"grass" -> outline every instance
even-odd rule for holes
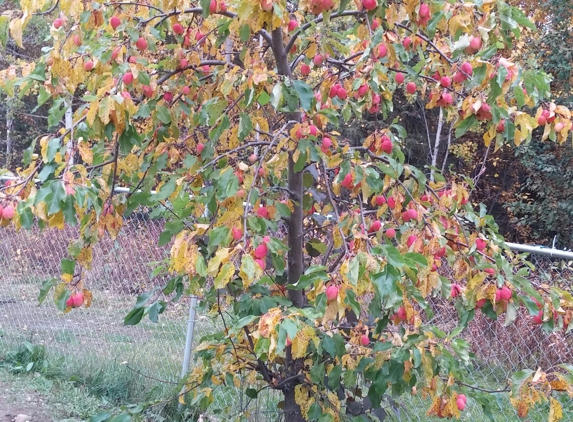
[[[58,421],[74,421],[87,420],[94,415],[105,411],[120,412],[121,406],[147,401],[167,400],[163,405],[154,407],[147,415],[145,421],[174,421],[185,420],[185,412],[189,413],[188,409],[179,410],[175,399],[169,403],[168,399],[176,397],[182,386],[175,384],[166,384],[147,380],[126,366],[118,363],[103,361],[96,363],[79,365],[68,357],[50,352],[44,345],[36,345],[26,342],[12,349],[0,348],[0,356],[5,356],[0,362],[0,381],[6,391],[12,391],[15,399],[27,391],[32,391],[42,397],[45,412]]]

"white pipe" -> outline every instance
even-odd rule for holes
[[[533,254],[568,260],[573,260],[573,252],[566,251],[545,247],[512,243],[508,242],[504,242],[510,249],[521,252],[533,253]]]

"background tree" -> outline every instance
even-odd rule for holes
[[[43,286],[42,297],[53,287],[56,304],[64,310],[90,305],[92,295],[82,281],[82,268],[91,266],[91,247],[102,236],[118,234],[123,216],[144,205],[167,219],[160,243],[173,242],[167,270],[174,276],[162,293],[179,297],[182,291],[200,295],[207,311],[221,320],[225,329],[206,337],[196,353],[200,362],[187,379],[188,397],[195,406],[208,407],[216,384],[260,381],[284,394],[285,420],[340,420],[342,408],[349,418],[381,418],[384,394],[398,395],[420,391],[432,399],[428,415],[458,418],[469,396],[489,413],[495,400],[488,389],[466,382],[470,344],[457,337],[480,307],[492,319],[503,313],[510,324],[522,304],[548,330],[567,327],[572,305],[564,291],[533,284],[512,268],[520,262],[505,250],[496,225],[483,207],[476,211],[468,202],[469,178],[446,181],[434,168],[428,175],[406,162],[402,148],[407,134],[399,119],[391,119],[395,92],[438,113],[438,121],[457,137],[469,132],[482,132],[485,146],[530,142],[533,129],[543,127],[545,137],[565,143],[572,125],[569,109],[549,102],[549,76],[497,56],[498,49],[511,49],[521,33],[535,26],[520,10],[499,2],[469,4],[361,1],[354,10],[348,2],[308,1],[289,11],[285,2],[239,0],[228,4],[215,0],[193,4],[187,1],[97,4],[62,0],[52,5],[39,0],[13,13],[9,28],[16,43],[22,45],[22,31],[33,14],[55,8],[60,11],[51,28],[51,46],[33,68],[24,68],[18,82],[22,95],[38,89],[40,101],[51,96],[50,125],[58,123],[74,97],[81,97],[72,126],[40,139],[25,154],[20,180],[2,189],[2,225],[14,224],[18,227],[80,225],[80,238],[69,246],[69,259],[63,260],[61,282]],[[558,380],[571,389],[569,367],[554,367],[545,372],[524,369],[511,378],[511,399],[521,417],[538,401],[548,400]],[[463,323],[449,333],[429,324],[436,296],[450,300]],[[144,294],[124,322],[136,324],[146,315],[155,321],[168,304]],[[349,140],[338,130],[365,115],[374,121],[365,134]],[[127,196],[113,195],[117,185],[131,188]],[[552,415],[561,412],[558,400],[551,399]]]

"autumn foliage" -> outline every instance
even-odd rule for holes
[[[440,107],[459,137],[470,131],[482,133],[485,146],[528,143],[537,127],[543,128],[543,138],[565,143],[572,126],[570,110],[550,102],[548,76],[502,57],[497,51],[507,50],[535,25],[518,9],[499,2],[456,3],[410,0],[404,2],[304,0],[297,5],[272,0],[123,2],[103,4],[63,0],[53,5],[40,0],[22,3],[23,13],[14,11],[9,24],[12,38],[21,43],[22,30],[32,13],[44,13],[54,5],[58,14],[51,29],[53,45],[37,63],[2,70],[3,81],[16,74],[23,91],[38,90],[39,102],[52,101],[54,134],[41,137],[28,151],[15,183],[0,190],[2,205],[16,204],[15,214],[0,223],[18,227],[80,225],[80,237],[69,246],[69,259],[62,261],[62,282],[54,287],[57,303],[67,311],[82,305],[90,290],[82,283],[81,269],[91,267],[93,245],[104,236],[117,236],[124,216],[142,205],[164,215],[167,222],[159,243],[172,243],[168,272],[174,276],[163,292],[171,294],[179,284],[200,297],[207,311],[221,319],[225,330],[206,337],[195,352],[200,362],[186,380],[189,402],[207,409],[215,385],[239,383],[239,377],[284,392],[283,410],[287,421],[339,421],[342,414],[374,419],[385,395],[418,393],[432,401],[427,414],[444,418],[459,417],[468,403],[477,403],[490,412],[495,400],[488,390],[464,381],[470,343],[458,337],[477,312],[512,323],[521,307],[548,330],[567,329],[573,300],[565,291],[528,281],[526,270],[514,271],[521,261],[506,250],[493,218],[470,204],[471,180],[449,181],[406,164],[401,147],[407,133],[397,121],[387,121],[397,89],[429,109]],[[550,397],[557,378],[573,393],[573,368],[567,366],[521,371],[511,379],[511,400],[521,417],[537,402],[550,400],[554,416],[560,403]],[[434,314],[430,302],[433,297],[443,297],[460,317],[460,324],[447,333],[428,322]],[[351,145],[337,130],[366,116],[378,116],[378,126],[357,146]],[[167,303],[137,304],[126,320],[135,324],[147,314],[160,315]],[[74,125],[61,129],[58,122],[72,103]],[[129,188],[128,195],[113,194],[118,186]]]

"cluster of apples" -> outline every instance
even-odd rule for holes
[[[255,248],[254,253],[255,263],[261,268],[265,271],[266,265],[266,257],[268,253],[268,248],[267,244],[270,242],[270,238],[267,236],[265,236],[260,244]]]

